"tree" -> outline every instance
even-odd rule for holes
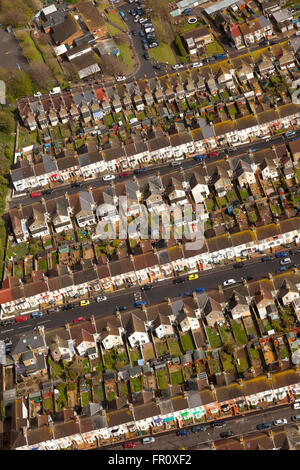
[[[22,71],[15,71],[11,76],[11,77],[8,84],[9,91],[13,99],[18,99],[25,96],[34,94],[33,93],[33,88],[31,80],[29,75],[26,73]]]
[[[14,131],[15,127],[15,124],[14,119],[12,114],[4,111],[1,111],[0,114],[0,131],[10,134]]]
[[[118,75],[126,73],[126,71],[127,65],[123,62],[121,57],[119,55],[119,57],[108,55],[103,55],[102,58],[101,62],[101,66],[103,70],[104,73],[108,75]]]
[[[187,54],[187,52],[184,46],[180,36],[178,34],[175,39],[175,44],[179,53],[180,56],[185,57]]]
[[[229,341],[225,343],[223,348],[225,352],[231,355],[234,353],[235,348],[233,343]]]
[[[27,24],[28,20],[25,14],[21,11],[16,8],[12,10],[8,10],[2,13],[1,14],[1,23],[6,26],[10,25],[14,27],[19,27],[23,26]]]

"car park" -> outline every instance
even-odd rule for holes
[[[229,279],[223,282],[223,286],[225,286],[225,287],[236,283],[237,282],[233,279]]]
[[[85,306],[90,304],[90,301],[85,299],[80,301],[80,306]]]
[[[106,175],[102,177],[103,181],[107,181],[114,180],[115,178],[115,176],[113,175]]]

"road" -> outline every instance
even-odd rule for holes
[[[282,143],[287,143],[294,137],[286,138],[282,135],[275,135],[269,142],[265,139],[261,139],[255,142],[240,145],[230,152],[229,157],[235,157],[244,153],[253,148],[260,150]],[[150,175],[155,175],[158,170],[162,176],[163,175],[169,173],[171,168],[169,163],[163,163],[158,165],[154,165],[149,168],[146,167],[146,171],[136,178],[144,178]],[[43,196],[45,200],[60,196],[66,193],[70,194],[78,192],[78,188],[72,188],[70,184],[63,184],[53,188],[52,194]],[[19,204],[23,205],[27,205],[41,198],[31,198],[30,195],[26,196],[16,196],[9,201],[9,209],[16,208]],[[105,186],[111,183],[103,181],[102,177],[92,179],[83,181],[80,189],[96,188],[101,186]],[[195,162],[193,158],[189,158],[181,162],[183,170],[199,165],[199,162]],[[129,176],[122,178],[116,173],[114,183],[122,182],[131,179],[133,175],[133,171],[129,171]],[[210,158],[209,161],[216,161],[227,153],[226,149],[222,149],[218,157]],[[40,191],[40,188],[34,188],[34,191]],[[296,132],[299,136],[300,130]]]
[[[107,300],[103,302],[98,303],[92,298],[89,305],[81,307],[73,300],[76,306],[74,309],[70,310],[57,312],[49,314],[45,312],[43,318],[33,319],[30,316],[26,322],[18,323],[4,327],[0,326],[0,341],[8,338],[12,339],[25,333],[28,333],[39,325],[43,325],[48,329],[63,326],[79,316],[82,316],[87,319],[93,315],[97,317],[107,316],[114,313],[117,306],[126,306],[127,310],[134,309],[134,293],[138,291],[142,293],[142,298],[149,304],[155,304],[163,301],[168,298],[177,298],[181,293],[190,292],[197,287],[213,288],[221,284],[227,279],[232,278],[240,282],[242,277],[251,276],[255,279],[262,277],[274,272],[279,266],[279,260],[275,259],[272,261],[262,263],[260,259],[255,259],[246,262],[244,267],[237,270],[233,268],[232,264],[216,267],[209,271],[198,273],[198,279],[180,284],[174,284],[172,279],[168,279],[157,283],[153,285],[153,289],[145,292],[140,290],[140,286],[135,286],[117,291],[107,294]],[[300,264],[300,252],[293,255],[289,255],[294,263]]]
[[[155,443],[143,445],[140,438],[132,439],[136,445],[135,450],[176,450],[182,447],[189,450],[202,444],[209,444],[212,442],[221,441],[220,433],[229,430],[233,431],[235,438],[242,435],[248,434],[248,436],[252,434],[257,433],[256,426],[261,423],[268,423],[281,418],[286,418],[288,422],[288,426],[297,426],[291,421],[291,417],[298,413],[292,409],[290,405],[285,405],[265,410],[255,411],[250,414],[243,415],[236,417],[224,418],[226,425],[225,427],[212,429],[209,424],[205,424],[207,430],[196,433],[192,433],[187,436],[177,436],[175,431],[168,431],[155,436]],[[120,443],[101,447],[102,449],[119,450],[123,449],[123,444]],[[272,429],[280,430],[283,426],[272,426]],[[263,432],[268,432],[265,429]]]

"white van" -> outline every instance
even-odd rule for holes
[[[300,403],[295,403],[292,405],[293,409],[300,409]]]
[[[291,263],[291,259],[288,257],[289,258],[285,258],[282,260],[280,262],[281,265],[286,265]]]

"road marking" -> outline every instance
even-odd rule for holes
[[[46,320],[42,322],[37,324],[38,325],[40,325],[44,323],[50,322],[52,320]]]
[[[8,329],[10,330],[4,330],[0,333],[3,334],[1,333],[6,333],[11,331],[15,331],[12,329]]]
[[[25,328],[29,328],[33,327],[30,325],[25,325],[20,327],[18,328],[20,329]]]

